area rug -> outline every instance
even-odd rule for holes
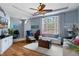
[[[34,42],[32,43],[31,43],[27,45],[23,46],[24,48],[32,50],[46,55],[51,56],[62,56],[63,54],[63,48],[61,46],[53,45],[53,43],[50,49],[49,49],[41,47],[38,47],[38,42]]]

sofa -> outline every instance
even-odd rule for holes
[[[50,37],[42,37],[42,36],[38,38],[46,41],[50,41],[51,39],[51,43],[57,44],[61,45],[61,37],[56,38]]]

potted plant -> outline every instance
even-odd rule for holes
[[[73,34],[74,38],[78,35],[79,29],[76,24],[73,24],[72,31],[73,29]]]
[[[14,30],[12,29],[8,29],[9,36],[10,35],[14,35]]]

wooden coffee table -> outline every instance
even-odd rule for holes
[[[48,41],[40,39],[38,41],[38,46],[40,47],[44,47],[45,48],[50,49],[51,45],[51,41]]]

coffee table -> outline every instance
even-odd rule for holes
[[[39,47],[43,47],[49,49],[50,49],[51,45],[51,40],[49,41],[50,40],[45,40],[39,39],[38,41],[38,45]]]

